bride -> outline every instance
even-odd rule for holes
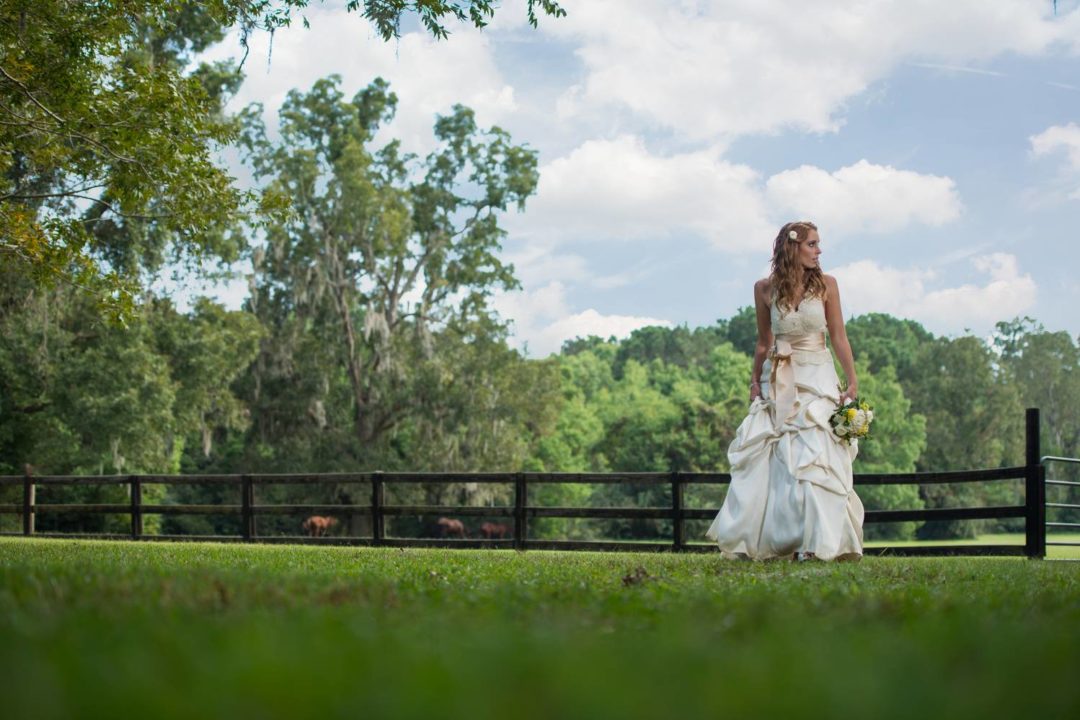
[[[839,402],[856,396],[858,388],[852,353],[845,331],[836,279],[820,271],[820,238],[815,224],[802,221],[783,225],[774,242],[770,276],[755,283],[754,290],[758,333],[750,389],[751,406],[728,450],[731,481],[725,501],[705,536],[717,543],[724,557],[761,560],[775,558],[861,559],[864,508],[853,488],[852,462],[858,452],[857,439],[845,445],[833,435],[829,421]],[[846,376],[847,388],[842,395],[832,356],[825,343],[826,330]]]

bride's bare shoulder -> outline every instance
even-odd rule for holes
[[[826,291],[824,300],[828,300],[830,298],[838,296],[838,283],[836,278],[830,274],[822,273]]]
[[[754,285],[754,289],[755,297],[763,300],[767,305],[769,304],[771,285],[769,278],[763,278],[756,281]]]

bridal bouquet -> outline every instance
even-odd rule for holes
[[[874,414],[871,406],[857,396],[840,405],[830,418],[832,430],[839,440],[849,444],[853,438],[869,438],[870,427]]]

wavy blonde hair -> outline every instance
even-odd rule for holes
[[[822,272],[818,266],[808,270],[802,266],[798,258],[799,245],[806,240],[809,232],[818,230],[815,224],[808,221],[795,221],[784,225],[775,238],[769,279],[771,292],[778,309],[791,310],[796,297],[801,294],[804,299],[817,296],[823,298],[826,288]],[[798,234],[794,241],[788,237],[792,229]]]

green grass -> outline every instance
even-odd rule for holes
[[[981,535],[973,539],[917,541],[878,540],[866,542],[866,547],[885,546],[954,545],[1011,545],[1024,546],[1026,536],[1022,533],[996,533]],[[1073,547],[1067,546],[1047,546],[1047,557],[1053,559],[1080,559],[1080,546]],[[1048,536],[1048,541],[1080,542],[1080,533],[1053,533]]]
[[[2,539],[0,543],[0,689],[5,717],[406,718],[719,718],[763,715],[834,718],[847,716],[983,718],[1075,716],[1080,709],[1080,563],[1048,563],[1010,558],[933,559],[867,558],[857,564],[731,563],[709,555],[337,548]]]

